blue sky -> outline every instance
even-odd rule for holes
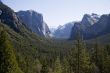
[[[59,25],[64,25],[66,23],[74,21],[78,21],[82,19],[83,15],[86,14],[96,13],[101,15],[104,14],[109,14],[110,12],[110,0],[2,0],[3,2],[16,11],[23,10],[34,10],[38,12],[43,14],[44,18],[44,20],[48,25],[50,27],[57,27]]]

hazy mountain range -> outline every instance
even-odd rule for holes
[[[1,2],[0,3],[0,73],[110,73],[110,22],[110,14],[101,15],[101,16],[94,14],[88,15],[90,14],[85,14],[81,21],[76,22],[76,21],[71,22],[57,28],[49,29],[48,25],[46,23],[43,19],[43,15],[40,13],[36,12],[32,10],[22,11],[16,12],[6,5]],[[79,38],[77,34],[78,34],[79,32],[82,37],[89,40],[83,40],[83,38]],[[78,38],[79,39],[75,40],[74,39]],[[64,40],[66,39],[71,39],[69,40]],[[54,39],[57,38],[59,39]]]
[[[105,35],[109,33],[110,33],[110,28],[109,30],[110,24],[110,14],[104,14],[106,15],[101,15],[100,17],[97,15],[96,14],[94,19],[94,16],[92,21],[90,18],[90,21],[86,23],[81,22],[83,21],[83,20],[80,22],[75,23],[74,27],[72,29],[70,39],[75,39],[76,35],[75,35],[77,32],[78,30],[80,32],[84,39],[90,39],[95,38],[99,36]],[[86,19],[88,17],[86,14]]]
[[[62,39],[67,39],[71,37],[75,37],[74,36],[76,32],[76,30],[77,32],[80,27],[83,31],[86,31],[86,27],[87,28],[91,26],[99,20],[100,16],[96,14],[92,13],[94,14],[89,15],[91,14],[85,14],[82,19],[81,21],[77,21],[76,23],[76,21],[70,22],[62,26],[59,26],[55,31],[53,34],[55,38],[62,38],[60,39],[64,38]]]
[[[5,5],[1,2],[0,3],[1,3],[0,6],[1,6],[0,11],[0,20],[1,22],[6,24],[7,25],[15,31],[18,32],[22,31],[23,28],[24,30],[24,28],[33,33],[37,34],[38,36],[45,37],[51,37],[61,39],[68,39],[72,40],[76,38],[77,36],[76,37],[77,32],[81,32],[80,33],[84,38],[85,39],[90,39],[98,37],[96,36],[101,36],[106,34],[110,32],[110,28],[109,30],[110,24],[110,14],[98,15],[94,13],[90,15],[91,14],[85,14],[82,19],[81,21],[75,22],[77,21],[70,22],[62,26],[57,27],[59,28],[54,29],[54,28],[50,30],[48,26],[48,24],[45,24],[47,23],[43,20],[43,16],[42,14],[37,12],[33,10],[31,10],[15,12],[10,8]]]
[[[82,19],[81,21],[76,21],[78,22],[74,21],[72,23],[68,23],[63,26],[59,26],[53,33],[54,37],[57,38],[64,39],[68,39],[72,40],[76,39],[78,31],[79,33],[80,31],[80,33],[83,37],[85,39],[91,39],[96,38],[96,37],[105,35],[109,33],[110,33],[110,28],[109,30],[110,24],[110,14],[99,15],[94,13],[90,14],[92,15],[89,14],[85,14]]]
[[[61,25],[56,28],[56,31],[55,29],[53,33],[52,33],[54,38],[61,39],[68,39],[70,37],[72,26],[73,28],[74,22],[71,22],[64,25]]]

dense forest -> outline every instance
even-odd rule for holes
[[[62,44],[61,41],[59,44],[61,45],[56,45],[58,44],[54,41],[52,40],[51,42],[53,43],[50,45],[43,45],[47,47],[44,49],[41,48],[42,44],[35,48],[30,48],[25,50],[24,51],[23,46],[17,50],[15,50],[19,47],[14,47],[14,42],[13,44],[10,38],[9,40],[9,36],[7,32],[2,28],[1,27],[0,34],[0,58],[1,56],[0,65],[0,73],[110,73],[110,49],[109,51],[110,46],[108,45],[104,45],[99,42],[96,39],[95,44],[94,44],[88,47],[86,43],[80,35],[79,33],[77,36],[77,40],[74,41],[70,49],[67,44],[65,48],[65,43]],[[21,45],[24,45],[26,47],[25,43]],[[30,45],[31,47],[33,46],[31,45]],[[46,41],[48,40],[43,40]],[[30,51],[25,51],[28,50]],[[21,51],[23,52],[18,52]],[[49,39],[48,41],[50,41]]]
[[[82,38],[84,38],[78,30],[76,34],[74,40],[68,40],[70,39],[65,40],[63,39],[47,38],[39,36],[31,31],[30,29],[26,27],[23,22],[19,19],[14,11],[3,3],[0,3],[0,13],[1,11],[0,18],[0,73],[110,73],[110,35],[109,31],[106,35],[100,36],[96,36],[98,37],[89,40],[85,40]]]

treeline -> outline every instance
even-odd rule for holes
[[[15,47],[13,47],[14,42],[12,45],[11,41],[8,36],[6,31],[1,28],[0,33],[0,73],[110,73],[110,46],[108,45],[104,46],[106,45],[100,44],[101,43],[96,40],[96,43],[91,47],[87,47],[87,46],[83,39],[78,35],[77,39],[78,40],[74,41],[73,48],[67,49],[67,48],[60,50],[62,49],[57,49],[57,51],[52,51],[56,49],[53,49],[48,46],[48,51],[41,50],[36,48],[34,53],[37,53],[35,54],[29,55],[25,54],[26,51],[23,51],[25,52],[21,54],[21,53],[16,51]],[[62,46],[65,44],[61,45]],[[31,54],[31,51],[30,52]]]

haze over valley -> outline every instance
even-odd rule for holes
[[[30,0],[32,1],[24,0],[0,0],[0,73],[110,73],[110,1],[108,0],[94,0],[90,1],[86,0],[82,1],[83,0],[52,0],[54,1],[48,0]]]

